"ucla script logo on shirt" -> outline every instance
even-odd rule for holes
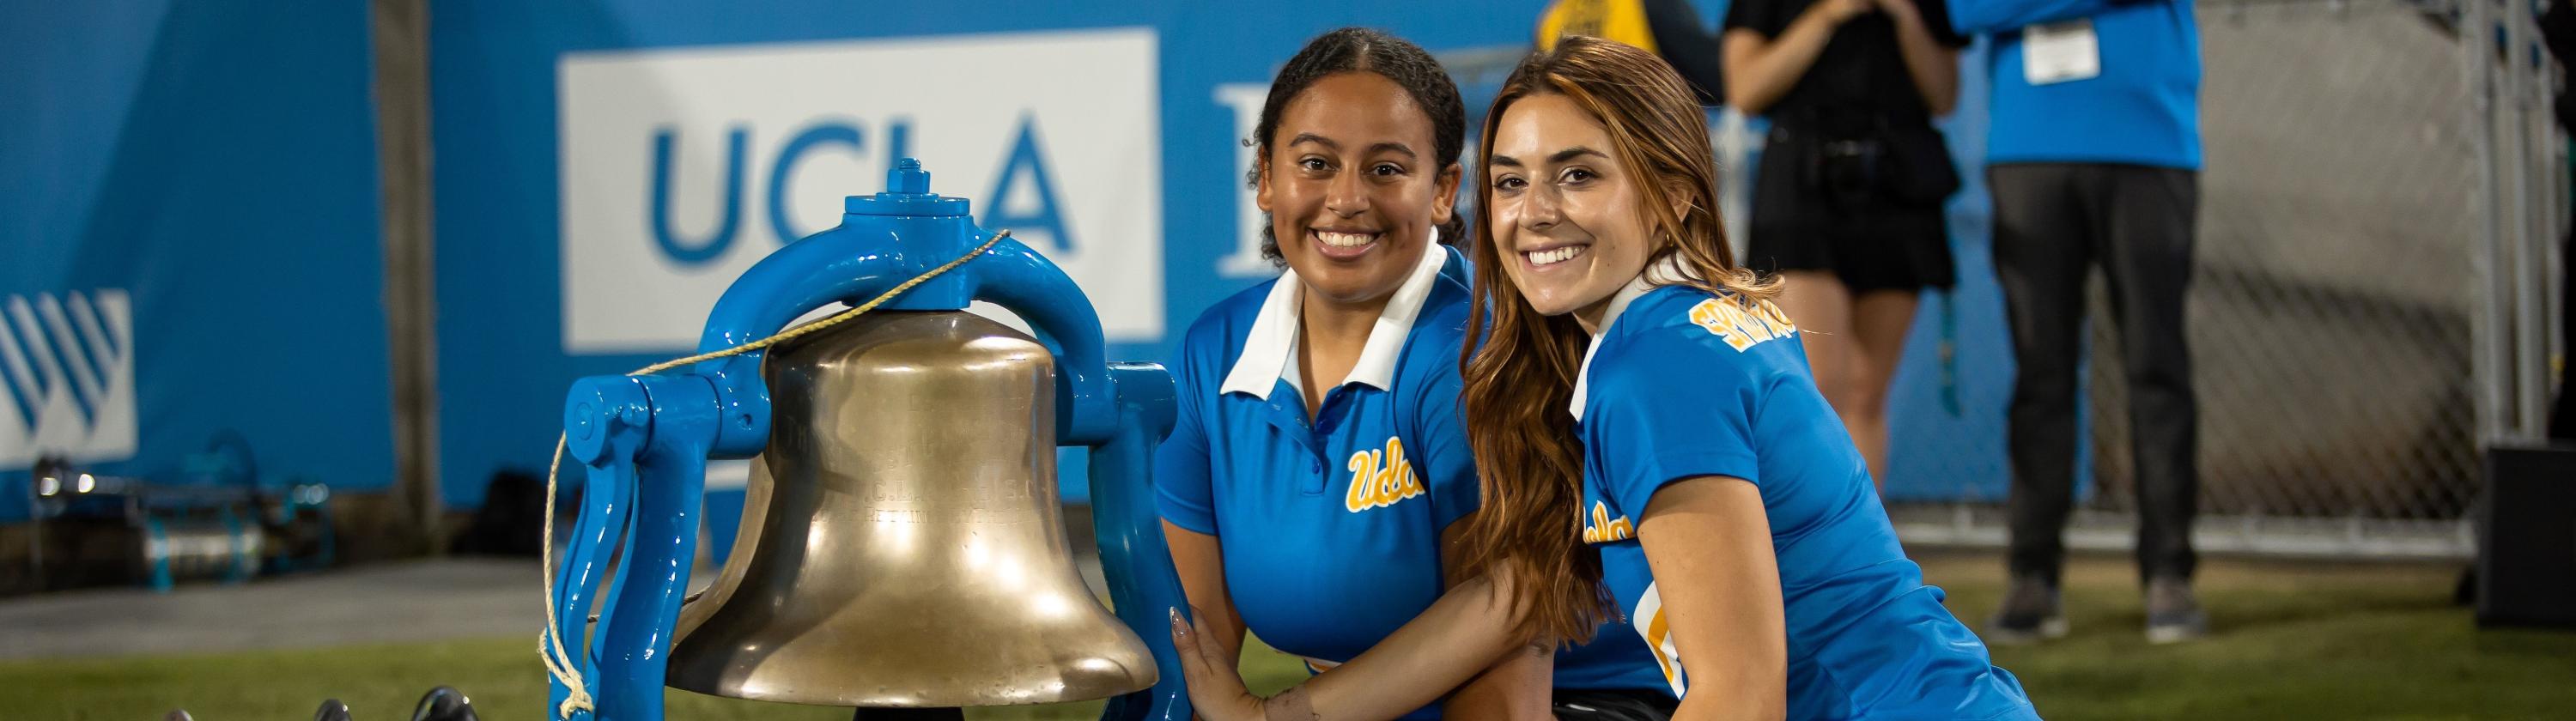
[[[1740,352],[1767,341],[1792,337],[1797,329],[1785,313],[1769,301],[1753,301],[1749,304],[1742,300],[1710,298],[1701,302],[1689,310],[1689,320],[1723,339],[1732,348]]]
[[[1346,467],[1352,474],[1346,497],[1346,510],[1355,513],[1374,508],[1391,506],[1403,500],[1422,495],[1426,492],[1406,459],[1401,441],[1390,435],[1383,450],[1366,450],[1352,453]]]
[[[1633,525],[1629,518],[1623,515],[1615,519],[1611,518],[1605,505],[1597,500],[1593,505],[1582,533],[1582,541],[1588,544],[1609,543],[1633,538]]]

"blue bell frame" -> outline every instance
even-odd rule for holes
[[[662,718],[666,667],[695,552],[708,459],[747,459],[761,452],[770,437],[771,399],[760,372],[765,351],[699,362],[686,371],[642,376],[592,376],[575,381],[565,407],[567,455],[587,469],[589,488],[553,590],[556,631],[594,705],[568,721],[658,721]],[[1150,477],[1154,451],[1175,420],[1173,380],[1159,364],[1105,363],[1103,332],[1087,297],[1052,261],[1007,237],[973,260],[887,301],[882,310],[962,310],[979,299],[1018,313],[1057,359],[1057,434],[1060,445],[1088,447],[1094,527],[1116,614],[1152,649],[1160,675],[1155,687],[1110,700],[1102,719],[1182,721],[1191,717],[1165,609],[1188,609],[1155,512]],[[700,353],[728,349],[774,334],[802,315],[837,302],[859,303],[974,249],[993,236],[973,225],[967,199],[934,195],[917,160],[903,159],[889,173],[888,191],[874,196],[849,196],[841,225],[787,245],[763,259],[730,286],[712,312],[699,345]],[[600,581],[609,581],[595,636],[583,632]],[[558,678],[550,690],[549,717],[570,692]],[[613,554],[624,558],[614,578],[603,579]]]

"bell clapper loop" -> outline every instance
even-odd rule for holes
[[[550,676],[568,692],[555,711],[559,719],[573,719],[578,713],[596,711],[581,673],[582,664],[566,649],[558,630],[561,621],[555,607],[554,526],[560,467],[571,438],[569,433],[559,436],[547,474],[541,549],[541,569],[546,597],[546,625],[540,636],[539,655]],[[786,329],[757,340],[714,351],[656,363],[624,375],[644,376],[704,361],[758,351],[840,324],[870,311],[939,276],[978,258],[1012,234],[1003,228],[965,254],[919,274],[857,306],[812,323]],[[626,448],[603,442],[585,442],[584,465],[611,472],[618,483],[633,485],[647,469],[636,464],[643,448]],[[628,404],[614,411],[604,405],[582,407],[593,412],[593,417],[569,419],[588,433],[610,434],[612,425],[638,429],[651,426],[651,412]]]

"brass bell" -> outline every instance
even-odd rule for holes
[[[763,370],[775,403],[770,445],[753,467],[734,555],[703,599],[682,609],[668,666],[668,686],[719,696],[831,706],[932,708],[1054,703],[1111,697],[1151,687],[1158,674],[1148,647],[1091,594],[1078,571],[1062,526],[1055,470],[1055,359],[1039,341],[971,313],[879,311],[773,349]]]

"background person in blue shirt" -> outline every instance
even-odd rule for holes
[[[2139,529],[2135,551],[2146,598],[2146,635],[2154,643],[2204,636],[2207,621],[2190,588],[2196,558],[2189,539],[2197,500],[2197,414],[2185,325],[2185,297],[2191,276],[2201,154],[2196,99],[2200,76],[2199,44],[2191,0],[1950,0],[1952,21],[1962,33],[1991,33],[1988,178],[1994,205],[1993,259],[2006,302],[2018,373],[2007,422],[2011,463],[2009,589],[1987,635],[1999,642],[2023,642],[2066,634],[2058,589],[2064,554],[2062,537],[2072,506],[2076,435],[2075,394],[2088,270],[2099,263],[2109,283],[2130,399]]]
[[[1289,268],[1283,276],[1218,303],[1189,328],[1176,369],[1181,414],[1156,463],[1159,501],[1173,557],[1211,648],[1232,665],[1247,628],[1319,673],[1350,660],[1432,605],[1458,577],[1444,541],[1456,521],[1477,509],[1478,490],[1458,405],[1458,367],[1467,296],[1464,259],[1435,241],[1464,235],[1455,207],[1465,121],[1456,86],[1431,56],[1409,43],[1374,31],[1346,28],[1317,37],[1287,63],[1275,80],[1255,130],[1257,203],[1270,214],[1265,251]],[[1497,634],[1472,654],[1480,677],[1387,690],[1421,695],[1377,717],[1392,717],[1443,697],[1448,716],[1462,718],[1546,717],[1551,684],[1574,688],[1651,688],[1659,679],[1637,672],[1642,643],[1616,643],[1570,654],[1560,668]],[[1412,718],[1438,718],[1442,709],[1422,708]],[[1612,663],[1590,663],[1597,653],[1617,656]]]
[[[1552,580],[1515,586],[1531,627],[1560,638],[1590,630],[1603,590],[1648,646],[1681,707],[1675,718],[2037,718],[2015,678],[1992,665],[1980,641],[1941,606],[1942,595],[1903,554],[1859,455],[1810,376],[1795,324],[1766,298],[1777,288],[1732,262],[1716,209],[1716,171],[1702,115],[1682,80],[1651,54],[1615,43],[1580,37],[1524,61],[1507,80],[1486,121],[1478,233],[1493,255],[1477,268],[1470,341],[1483,343],[1464,371],[1465,404],[1486,494],[1486,512],[1470,521],[1468,559],[1507,568],[1511,578]]]

